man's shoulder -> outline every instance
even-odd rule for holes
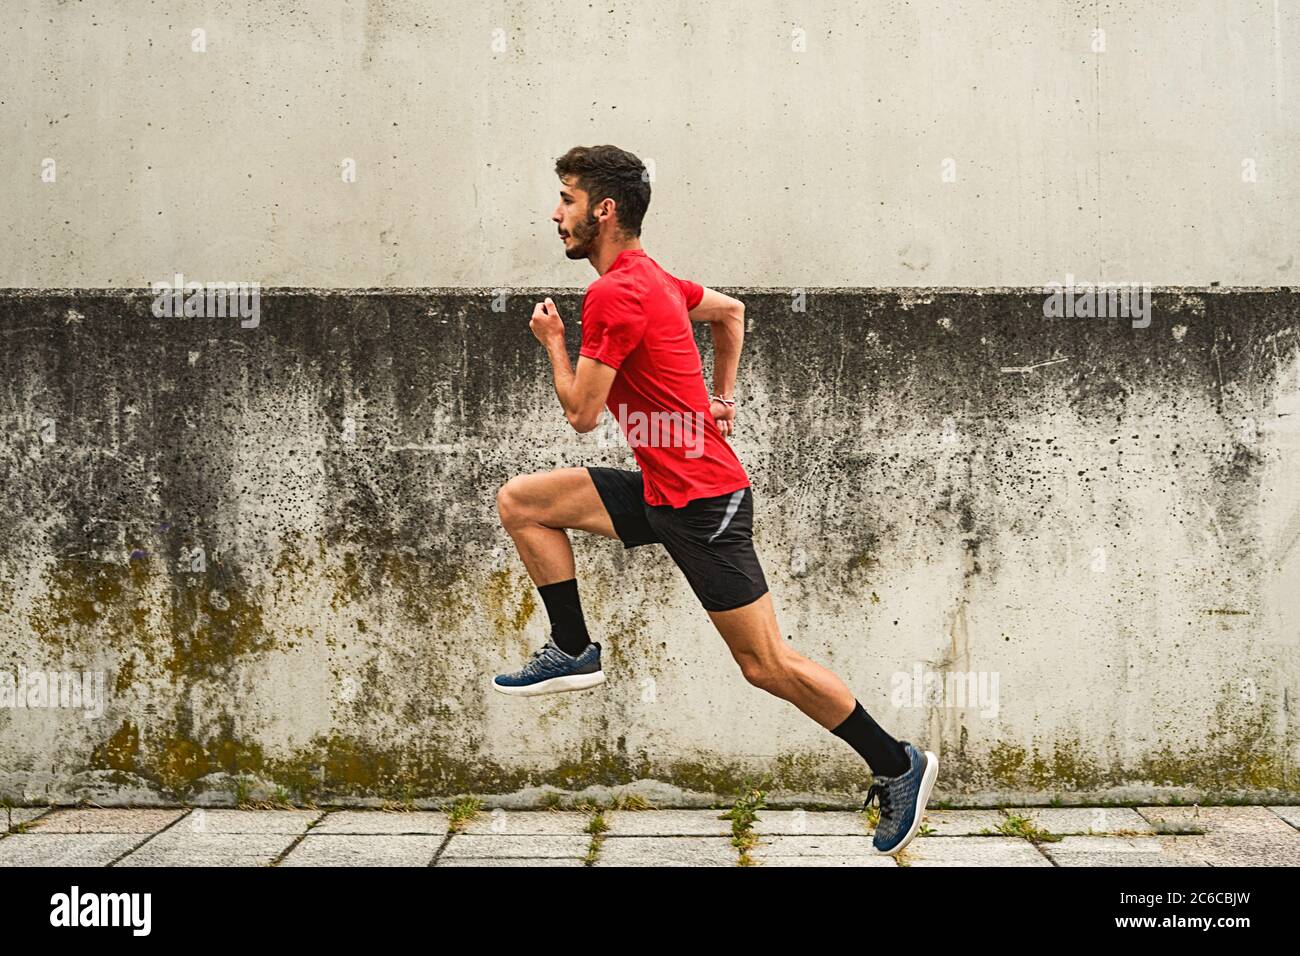
[[[584,300],[584,308],[588,305],[612,306],[628,306],[640,303],[643,296],[644,284],[642,278],[628,269],[620,269],[607,272],[588,285]]]
[[[588,291],[598,288],[606,289],[624,287],[634,288],[644,282],[644,273],[635,259],[631,263],[616,269],[607,270],[604,274],[599,276],[588,285]]]

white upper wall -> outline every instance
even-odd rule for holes
[[[27,0],[7,6],[0,41],[0,286],[61,287],[140,286],[173,276],[294,286],[585,286],[596,273],[564,258],[549,216],[557,198],[553,159],[574,144],[616,143],[655,163],[654,194],[642,237],[647,250],[673,272],[715,286],[1037,285],[1063,279],[1273,285],[1300,282],[1300,10],[1294,0],[1082,3],[1077,0],[734,2],[312,0],[226,0],[170,3]],[[206,30],[207,53],[191,52],[193,29]],[[342,182],[341,163],[356,160],[356,182]],[[56,182],[41,181],[44,159],[55,160]],[[1243,162],[1252,161],[1257,181],[1243,182]],[[1093,52],[1096,29],[1104,30],[1104,52]],[[957,181],[942,180],[948,158]]]

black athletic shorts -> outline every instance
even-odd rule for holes
[[[594,466],[587,467],[617,534],[626,548],[661,542],[704,607],[711,611],[731,610],[752,603],[769,589],[752,543],[753,496],[751,487],[709,498],[694,499],[681,508],[645,503],[642,472]]]

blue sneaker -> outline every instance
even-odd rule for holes
[[[900,741],[911,761],[908,771],[894,777],[876,774],[863,806],[864,810],[876,797],[880,808],[880,814],[873,838],[873,849],[876,854],[891,855],[898,853],[912,840],[919,828],[925,808],[938,773],[938,759],[932,752],[920,750],[908,741]]]
[[[534,653],[528,662],[516,672],[496,675],[492,686],[499,692],[514,696],[532,696],[585,689],[604,683],[604,677],[600,661],[601,645],[594,641],[578,656],[567,655],[549,637],[546,644]]]

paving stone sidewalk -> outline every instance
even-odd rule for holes
[[[1149,806],[927,811],[921,835],[897,858],[873,855],[869,817],[862,812],[759,810],[746,826],[734,825],[724,810],[482,810],[470,815],[437,811],[34,808],[0,809],[0,867],[41,866],[738,866],[1300,866],[1300,806]]]

